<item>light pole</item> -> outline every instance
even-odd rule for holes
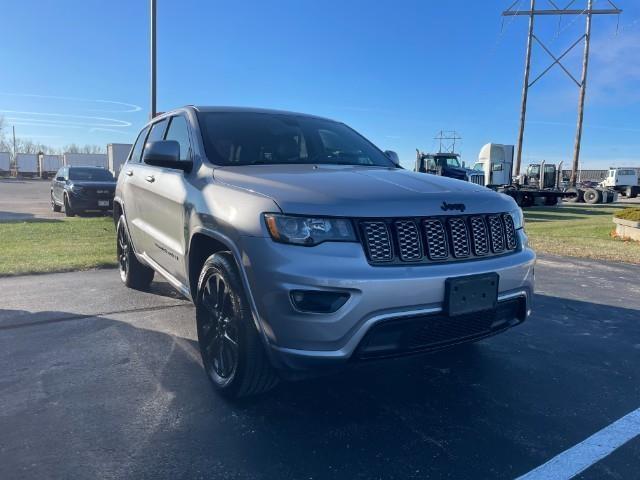
[[[150,71],[150,117],[152,120],[156,115],[156,0],[150,0]]]

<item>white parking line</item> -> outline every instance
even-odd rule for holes
[[[609,455],[626,443],[640,434],[640,408],[623,417],[571,448],[561,453],[544,464],[515,480],[558,480],[571,479],[586,469]]]

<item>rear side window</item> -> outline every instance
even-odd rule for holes
[[[188,125],[184,116],[176,116],[171,119],[166,136],[165,140],[174,140],[178,142],[180,146],[180,161],[186,161],[190,159],[190,146]]]
[[[140,133],[137,138],[133,148],[130,155],[129,162],[138,163],[141,161],[141,156],[142,150],[144,146],[146,136],[148,131],[148,127],[145,127]]]

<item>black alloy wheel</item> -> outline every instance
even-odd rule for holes
[[[274,387],[278,382],[278,376],[266,354],[265,348],[258,329],[254,321],[237,265],[230,251],[212,254],[204,263],[199,278],[196,299],[196,317],[199,346],[204,368],[215,389],[227,397],[234,398],[264,393]]]
[[[117,227],[117,235],[116,250],[120,277],[124,284],[128,287],[140,290],[146,290],[152,282],[155,273],[153,269],[141,263],[136,257],[126,225],[123,215],[118,220]]]
[[[121,279],[124,283],[126,283],[129,270],[129,250],[130,248],[127,233],[123,223],[119,221],[117,235],[117,254],[119,271]]]
[[[198,331],[201,347],[206,354],[204,359],[207,372],[216,383],[223,385],[232,380],[237,370],[239,357],[239,333],[237,317],[234,307],[233,293],[220,273],[215,273],[207,279],[202,293],[201,304],[206,311],[205,320],[199,324]]]

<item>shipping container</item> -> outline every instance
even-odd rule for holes
[[[115,177],[119,175],[121,167],[125,163],[130,151],[132,147],[132,144],[123,144],[113,143],[107,145],[108,168]]]
[[[54,175],[62,166],[63,159],[61,155],[45,154],[39,154],[40,169],[40,173],[43,178],[48,178]]]
[[[0,174],[6,175],[6,174],[10,173],[11,165],[11,156],[9,152],[0,152]]]
[[[38,154],[17,153],[16,156],[16,170],[18,176],[25,176],[34,177],[39,175],[39,167]]]
[[[97,154],[75,153],[65,153],[63,156],[65,166],[94,166],[98,167],[107,168],[107,154]]]

